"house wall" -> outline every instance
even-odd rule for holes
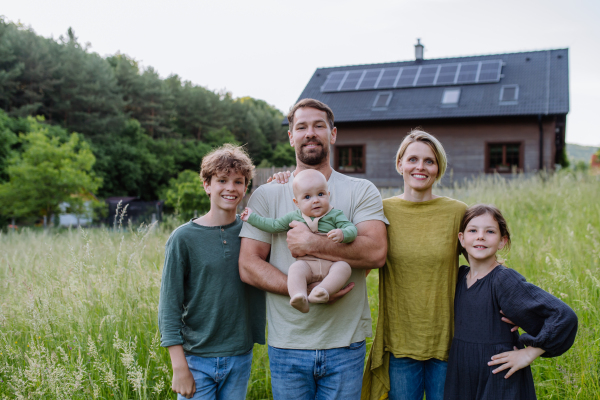
[[[396,187],[402,185],[402,178],[395,170],[394,160],[398,148],[405,135],[412,129],[419,126],[439,139],[447,152],[448,160],[448,169],[442,184],[446,185],[485,173],[486,151],[486,143],[501,142],[522,142],[523,173],[531,173],[539,170],[539,127],[537,117],[525,117],[521,118],[411,121],[401,121],[393,123],[351,124],[338,124],[338,133],[336,145],[365,145],[366,157],[366,169],[365,173],[351,175],[369,180],[379,187]],[[548,117],[543,120],[544,139],[543,148],[545,169],[553,169],[555,157],[555,117]]]

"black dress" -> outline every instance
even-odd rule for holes
[[[560,355],[570,348],[574,341],[577,329],[577,317],[571,308],[560,300],[534,285],[529,283],[517,272],[503,266],[499,266],[467,288],[466,276],[469,270],[468,266],[460,266],[454,303],[455,319],[455,331],[449,357],[444,395],[444,400],[499,400],[536,399],[534,385],[530,367],[519,370],[506,380],[504,377],[508,369],[492,375],[492,370],[501,365],[487,366],[493,355],[512,350],[514,345],[521,349],[525,345],[545,349],[544,357],[552,357]],[[527,332],[519,337],[518,332],[510,333],[511,325],[501,321],[500,309],[510,319]]]

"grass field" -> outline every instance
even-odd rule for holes
[[[165,241],[175,224],[172,220],[158,228],[110,230],[33,231],[25,229],[15,234],[0,233],[0,399],[154,399],[175,398],[170,391],[171,372],[167,350],[160,348],[156,315]],[[470,204],[478,202],[494,203],[504,212],[512,232],[513,246],[507,257],[507,265],[522,273],[529,281],[556,295],[573,307],[579,318],[579,331],[574,347],[563,356],[553,359],[539,359],[532,365],[539,399],[600,399],[600,180],[586,176],[565,173],[552,176],[507,181],[492,177],[457,188],[437,191]],[[255,346],[253,367],[248,399],[271,399],[267,352],[265,346]],[[368,277],[369,294],[374,328],[377,316],[377,271]],[[397,193],[384,192],[384,198]]]

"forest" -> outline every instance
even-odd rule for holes
[[[90,44],[81,44],[71,28],[57,39],[40,37],[29,27],[0,18],[0,206],[0,215],[5,223],[9,217],[38,217],[56,212],[59,200],[89,193],[101,199],[112,196],[135,196],[145,200],[158,200],[170,183],[183,171],[198,171],[203,156],[213,148],[224,143],[237,143],[245,146],[256,165],[265,166],[293,165],[295,161],[293,150],[287,143],[287,128],[282,125],[283,113],[264,101],[249,97],[233,98],[231,93],[213,91],[173,75],[163,78],[151,66],[143,67],[131,56],[118,53],[104,58],[90,50]],[[37,185],[50,185],[58,195],[44,204],[19,207],[14,202],[24,204]],[[64,184],[70,177],[72,185]]]

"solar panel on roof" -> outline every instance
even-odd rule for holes
[[[485,61],[481,62],[481,66],[480,73],[478,78],[478,82],[495,82],[499,81],[500,75],[501,66],[502,66],[501,62],[497,60],[490,61]]]
[[[395,87],[406,87],[413,86],[415,78],[418,72],[419,68],[420,67],[406,67],[402,69],[402,72],[399,78],[396,83]]]
[[[343,91],[350,90],[356,90],[357,88],[358,83],[363,74],[363,70],[360,70],[356,71],[349,71],[339,90]]]
[[[450,64],[448,65],[440,65],[440,69],[435,85],[446,85],[454,83],[459,64]]]
[[[333,91],[337,91],[343,78],[345,77],[346,73],[345,71],[341,72],[334,72],[330,73],[328,77],[321,90],[324,92]]]
[[[457,84],[468,83],[475,83],[477,79],[477,75],[480,63],[461,63],[460,68],[456,82]]]
[[[372,69],[370,70],[366,70],[366,72],[362,80],[359,84],[358,88],[359,90],[364,89],[374,89],[378,79],[381,74],[383,70],[381,69]]]
[[[409,87],[441,86],[482,83],[499,82],[503,63],[502,60],[486,60],[484,61],[473,61],[464,63],[442,64],[431,64],[420,66],[415,66],[384,68],[377,68],[357,70],[331,72],[321,88],[322,92],[365,90],[398,88]]]
[[[394,83],[400,71],[400,68],[385,68],[383,73],[376,87],[379,89],[394,88]]]
[[[426,86],[433,85],[437,72],[439,68],[439,65],[433,65],[429,66],[422,66],[421,71],[417,79],[415,86]]]

